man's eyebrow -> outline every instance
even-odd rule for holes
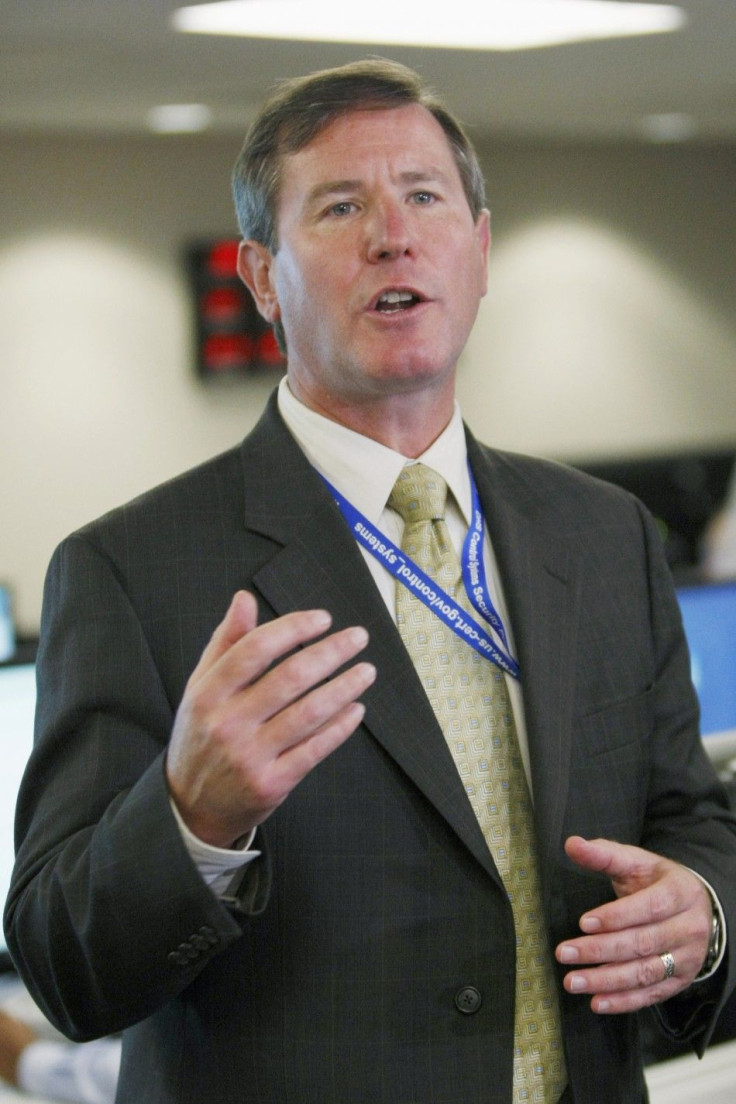
[[[360,190],[363,186],[363,182],[358,179],[341,179],[343,180],[328,181],[314,186],[309,192],[306,199],[307,204],[313,204],[317,203],[321,200],[334,195],[339,195]]]
[[[430,183],[432,182],[445,183],[449,178],[447,173],[439,168],[432,166],[417,170],[409,170],[401,173],[398,178],[400,182],[407,183]]]
[[[308,205],[315,204],[326,198],[362,190],[366,183],[360,178],[345,178],[321,183],[314,186],[309,192],[306,199]],[[426,184],[434,182],[445,183],[448,179],[448,174],[437,167],[430,166],[422,169],[403,171],[396,176],[397,183],[408,184]]]

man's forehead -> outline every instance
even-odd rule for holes
[[[298,150],[283,154],[282,175],[296,180],[305,170],[327,182],[338,168],[336,179],[359,179],[361,161],[376,154],[390,157],[400,175],[417,179],[438,177],[444,175],[459,176],[450,142],[442,127],[430,112],[418,103],[394,107],[366,108],[355,107],[328,121],[312,139]]]
[[[439,123],[428,109],[416,102],[388,107],[382,106],[357,106],[341,112],[326,122],[301,149],[285,155],[295,157],[330,143],[337,134],[343,142],[345,138],[359,145],[362,141],[371,144],[378,138],[386,138],[400,133],[403,139],[410,139],[415,132],[420,140],[425,141],[433,137],[439,142],[449,146],[446,134]]]

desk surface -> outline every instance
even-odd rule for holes
[[[736,1098],[736,1041],[717,1045],[706,1051],[704,1058],[700,1060],[693,1054],[660,1063],[649,1068],[646,1072],[651,1104],[693,1104],[702,1100],[710,1104],[732,1104]]]

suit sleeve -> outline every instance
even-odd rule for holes
[[[144,1018],[187,986],[211,959],[240,936],[246,912],[263,908],[265,863],[257,861],[246,871],[239,901],[219,902],[202,880],[184,846],[170,806],[164,771],[165,750],[177,703],[169,699],[147,641],[114,564],[88,538],[78,535],[67,540],[54,555],[47,577],[38,672],[38,698],[35,745],[20,792],[16,818],[17,857],[5,918],[9,946],[20,974],[43,1011],[62,1032],[78,1040],[116,1032]]]
[[[654,719],[647,810],[641,845],[654,852],[672,858],[699,873],[714,890],[724,912],[729,943],[724,961],[712,979],[691,987],[686,993],[658,1007],[657,1013],[665,1031],[675,1038],[690,1039],[700,1054],[706,1046],[721,1007],[736,982],[733,940],[736,936],[736,828],[725,791],[717,779],[699,737],[699,717],[697,701],[690,679],[690,658],[682,624],[681,615],[662,550],[661,539],[648,515],[642,511],[650,564],[650,622],[656,660],[653,688]]]

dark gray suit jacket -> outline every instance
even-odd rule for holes
[[[136,500],[69,538],[55,554],[47,580],[39,668],[38,743],[21,792],[17,825],[19,852],[6,918],[9,941],[21,974],[51,1020],[77,1039],[125,1029],[120,1101],[159,1104],[509,1104],[511,1089],[514,939],[510,908],[439,728],[394,626],[334,503],[283,425],[273,402],[245,444]],[[698,742],[696,706],[678,611],[657,531],[641,507],[626,494],[556,465],[484,449],[469,437],[469,453],[500,568],[521,663],[548,925],[553,944],[576,933],[579,914],[611,895],[606,880],[574,871],[562,852],[566,835],[608,836],[672,856],[701,872],[715,887],[732,922],[736,922],[736,834],[726,803]],[[337,627],[361,622],[372,634],[367,655],[379,668],[360,730],[302,783],[257,835],[263,853],[223,903],[205,887],[184,848],[168,804],[163,767],[166,744],[187,678],[237,587],[254,591],[264,620],[298,608],[327,607]],[[586,1000],[561,993],[568,1063],[575,1102],[602,1104],[645,1100],[635,1017],[593,1016]],[[663,1008],[669,1028],[704,1044],[734,971],[727,961],[718,978]],[[481,996],[467,1012],[467,987]]]

